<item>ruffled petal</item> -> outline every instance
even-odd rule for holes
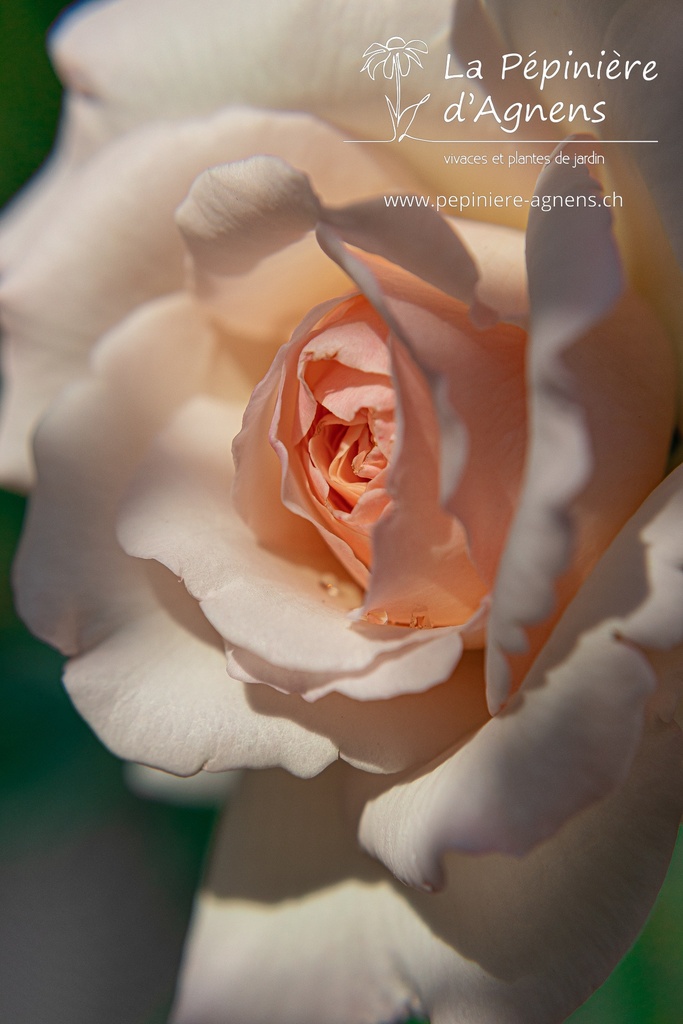
[[[246,767],[264,769],[277,765],[300,777],[311,777],[341,758],[363,771],[391,773],[428,761],[456,737],[469,735],[487,718],[480,662],[467,654],[454,679],[423,694],[400,696],[390,701],[355,701],[333,693],[311,705],[298,695],[283,695],[270,686],[237,682],[227,671],[222,642],[204,619],[198,607],[174,576],[154,563],[137,563],[137,599],[129,617],[93,648],[68,663],[64,681],[75,706],[106,745],[120,757],[186,776],[199,772],[224,772]]]
[[[254,1024],[276,1019],[284,1024],[364,1024],[426,1015],[436,1024],[500,1021],[504,1024],[559,1024],[603,981],[639,931],[658,891],[673,848],[683,797],[683,744],[676,728],[653,729],[625,786],[608,801],[577,817],[551,841],[524,858],[453,855],[448,860],[448,886],[437,895],[410,892],[357,853],[345,812],[344,789],[352,784],[352,773],[334,768],[312,782],[301,783],[276,773],[252,775],[222,824],[208,877],[196,904],[172,1019],[175,1024]]]
[[[650,312],[633,298],[624,299],[620,262],[610,228],[609,211],[599,205],[576,208],[556,207],[548,213],[533,209],[529,223],[527,256],[531,302],[530,396],[532,433],[523,490],[496,580],[488,636],[487,683],[491,710],[498,710],[539,649],[561,609],[612,537],[664,474],[674,420],[673,359],[669,341]],[[600,189],[586,170],[552,163],[540,178],[535,195],[560,194],[599,199]],[[528,655],[511,668],[505,655]],[[540,630],[528,632],[542,622]]]
[[[317,192],[325,203],[348,203],[367,196],[390,191],[408,180],[405,171],[389,171],[378,164],[367,148],[342,144],[342,137],[330,127],[308,118],[288,117],[279,131],[273,130],[244,147],[245,153],[267,152],[285,158],[292,167],[260,157],[212,168],[200,176],[175,216],[193,260],[192,282],[197,292],[227,328],[258,340],[286,340],[307,310],[323,300],[344,291],[348,284],[336,266],[324,257],[311,234],[319,216],[319,202],[306,181],[293,167],[303,170],[315,181]],[[280,176],[272,173],[272,165],[280,166]]]
[[[623,783],[640,742],[647,706],[669,720],[680,696],[683,658],[683,625],[679,612],[683,598],[683,547],[679,526],[683,505],[683,468],[666,479],[617,537],[563,616],[517,695],[464,747],[429,772],[404,781],[376,797],[365,809],[360,834],[364,845],[409,884],[435,886],[442,880],[438,859],[449,849],[522,854],[555,832],[568,818]],[[656,695],[658,658],[667,653],[659,678],[665,692]]]

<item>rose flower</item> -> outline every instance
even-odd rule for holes
[[[428,207],[391,207],[384,195],[415,186],[416,164],[391,165],[317,117],[229,108],[207,116],[151,125],[115,139],[28,200],[12,221],[4,296],[12,388],[6,428],[20,464],[30,414],[49,406],[35,434],[36,481],[16,568],[18,606],[34,632],[70,656],[64,679],[73,701],[104,742],[119,756],[181,775],[252,768],[223,820],[191,929],[173,1019],[177,1024],[370,1023],[428,1014],[433,1024],[480,1021],[560,1022],[600,984],[636,936],[662,883],[683,807],[681,734],[677,722],[683,629],[682,470],[666,471],[676,414],[674,350],[660,315],[629,284],[608,211],[600,202],[531,211],[527,231],[444,218]],[[535,192],[600,200],[602,186],[583,169],[552,161]],[[31,303],[39,283],[55,302],[53,347]],[[50,207],[62,189],[41,245],[26,254],[33,209]],[[111,32],[124,1],[91,16]],[[61,305],[52,271],[74,282]],[[82,79],[110,72],[85,60]]]

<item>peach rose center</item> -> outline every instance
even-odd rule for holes
[[[506,324],[486,332],[474,329],[462,304],[422,288],[415,303],[408,298],[413,333],[450,362],[446,372],[454,408],[461,412],[469,449],[454,509],[444,507],[440,491],[441,433],[429,383],[412,355],[362,294],[342,300],[291,341],[280,366],[276,405],[268,437],[281,462],[284,504],[311,522],[366,597],[360,614],[370,622],[423,628],[456,625],[467,629],[476,620],[477,643],[481,641],[481,614],[493,581],[492,566],[500,554],[518,492],[525,440],[523,352],[525,333]],[[502,431],[504,441],[497,451],[494,436]]]

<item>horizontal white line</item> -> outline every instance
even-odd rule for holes
[[[442,144],[453,146],[460,145],[505,144],[527,145],[532,144],[545,144],[557,146],[566,141],[559,139],[555,140],[501,139],[453,140],[454,139],[430,140],[407,137],[412,141]],[[571,144],[603,145],[608,144],[657,144],[660,140],[631,140],[577,139],[571,140]],[[346,142],[384,144],[397,140],[342,140]]]

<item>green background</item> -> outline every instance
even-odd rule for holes
[[[61,658],[31,638],[13,613],[8,580],[12,554],[19,535],[24,503],[21,498],[0,492],[0,821],[0,1020],[9,1024],[165,1024],[193,891],[199,878],[213,820],[211,811],[179,809],[139,800],[125,788],[120,763],[103,748],[72,708],[60,684]],[[61,92],[45,55],[44,33],[63,5],[55,0],[3,0],[0,9],[0,205],[10,198],[43,160],[53,140]],[[605,985],[570,1019],[573,1024],[678,1024],[683,1017],[683,847],[680,843],[666,884],[642,938]]]

